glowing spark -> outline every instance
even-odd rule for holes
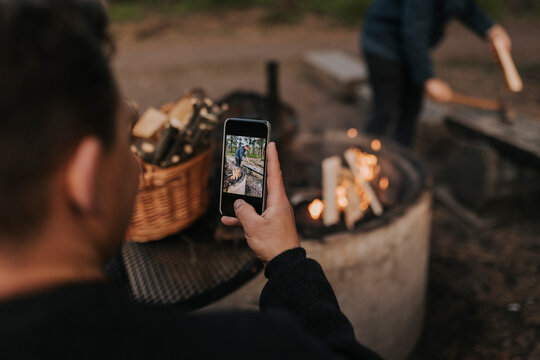
[[[320,218],[324,209],[324,202],[319,199],[314,199],[308,206],[308,210],[312,219],[317,220]]]
[[[371,143],[371,147],[373,151],[380,151],[382,147],[381,141],[377,139],[373,139]]]
[[[381,190],[385,190],[388,189],[389,185],[389,179],[386,177],[382,177],[379,182],[379,187]]]

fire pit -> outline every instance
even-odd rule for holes
[[[389,359],[404,359],[413,348],[421,331],[424,310],[431,216],[431,186],[429,178],[418,161],[409,152],[390,143],[358,135],[356,131],[331,130],[324,133],[299,139],[294,150],[298,157],[295,161],[303,165],[302,172],[313,179],[302,179],[296,182],[305,184],[304,188],[292,191],[291,200],[294,206],[298,229],[303,238],[302,245],[312,257],[320,262],[335,291],[343,311],[352,322],[357,338]],[[212,309],[235,308],[249,308],[250,304],[257,304],[259,294],[265,281],[262,275],[235,293],[211,306]],[[355,149],[343,158],[339,156],[352,147]],[[323,163],[321,176],[313,177]],[[362,181],[366,181],[371,189],[367,191]],[[304,151],[310,147],[319,151]],[[355,177],[362,172],[362,180]],[[335,203],[328,203],[329,197]],[[354,154],[354,164],[350,163]]]
[[[233,166],[226,162],[225,169],[224,191],[230,193],[241,195],[246,195],[246,179],[247,181],[246,173],[241,167]]]

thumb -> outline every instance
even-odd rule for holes
[[[245,231],[246,231],[255,223],[259,221],[260,217],[255,210],[250,204],[243,200],[240,199],[235,201],[234,206],[234,210],[237,218],[240,222]]]

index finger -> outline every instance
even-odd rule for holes
[[[276,145],[274,142],[270,142],[267,147],[266,153],[267,157],[267,185],[268,189],[267,202],[269,207],[277,205],[285,199],[287,199],[283,182],[282,173],[280,166]]]

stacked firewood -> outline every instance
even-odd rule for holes
[[[147,109],[133,127],[132,132],[133,137],[131,151],[147,163],[156,165],[165,168],[184,162],[206,150],[210,147],[214,132],[223,122],[222,115],[228,108],[226,104],[222,105],[215,104],[210,98],[206,97],[204,92],[200,90],[188,91],[177,102],[164,104],[159,110],[153,107]]]

